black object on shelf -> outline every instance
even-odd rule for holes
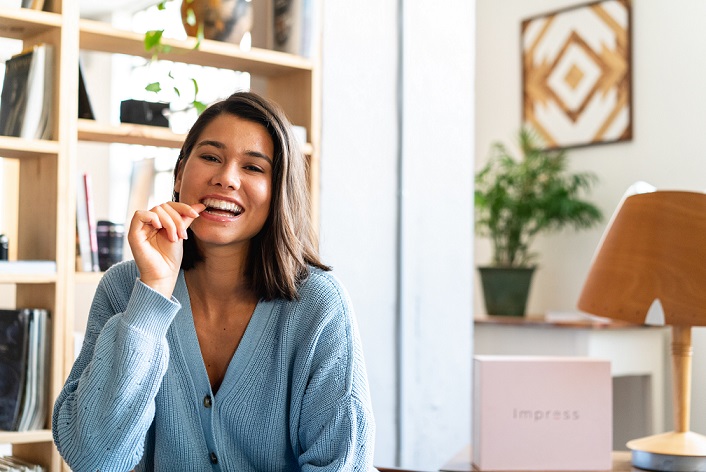
[[[4,234],[0,234],[0,260],[8,260],[9,258],[9,238]]]
[[[130,99],[121,101],[120,114],[120,121],[123,123],[129,123],[165,127],[169,127],[169,122],[164,113],[169,107],[168,103],[151,102],[139,100]]]
[[[113,265],[122,261],[123,255],[123,241],[125,233],[125,225],[102,220],[97,222],[96,228],[98,248],[98,257],[99,267],[101,271],[105,271]]]

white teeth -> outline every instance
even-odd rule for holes
[[[212,198],[208,198],[203,200],[202,199],[202,203],[208,207],[220,210],[227,211],[238,214],[242,212],[242,208],[232,202]]]

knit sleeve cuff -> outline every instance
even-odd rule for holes
[[[122,321],[129,326],[142,332],[149,333],[158,337],[165,336],[172,321],[181,307],[179,302],[173,295],[169,300],[165,297],[145,284],[139,278],[137,278]]]

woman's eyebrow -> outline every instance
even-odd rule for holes
[[[273,165],[273,162],[271,158],[267,155],[258,151],[250,150],[249,150],[245,153],[253,157],[260,158],[265,160],[271,165]]]
[[[199,142],[198,142],[195,147],[210,146],[212,146],[220,149],[224,149],[225,147],[224,143],[218,141],[212,140],[204,140]]]

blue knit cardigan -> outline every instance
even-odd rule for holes
[[[54,408],[52,425],[54,440],[63,458],[75,472],[144,470],[167,471],[336,471],[371,470],[375,429],[362,350],[351,305],[345,290],[331,273],[312,268],[295,301],[277,300],[259,302],[215,396],[212,392],[197,339],[188,293],[182,271],[170,301],[142,283],[133,260],[113,266],[101,280],[91,307],[84,344]]]

